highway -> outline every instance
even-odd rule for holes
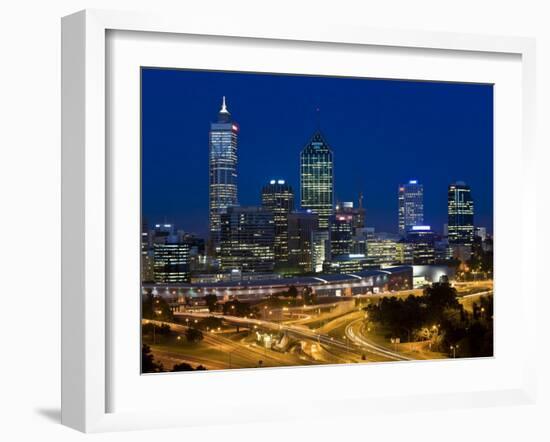
[[[346,328],[346,334],[351,342],[336,338],[327,334],[291,324],[275,323],[258,319],[254,319],[211,313],[186,313],[184,316],[205,318],[203,317],[213,316],[221,319],[228,323],[250,326],[274,332],[285,332],[290,336],[300,339],[311,340],[323,345],[329,352],[334,349],[354,355],[356,359],[360,360],[365,353],[370,353],[387,360],[395,361],[410,360],[396,352],[392,352],[382,347],[372,343],[355,335],[350,331],[350,337]]]
[[[182,353],[176,346],[166,347],[159,345],[152,345],[155,355],[159,355],[158,359],[173,362],[177,359],[181,362],[185,361],[203,365],[209,369],[221,368],[254,367],[258,366],[258,361],[262,361],[264,366],[281,366],[304,365],[312,362],[301,359],[295,355],[286,353],[280,353],[226,338],[218,333],[203,333],[203,339],[201,343],[208,347],[208,351],[199,351],[192,355]],[[177,323],[162,321],[155,321],[149,320],[149,322],[159,325],[164,324],[168,324],[174,332],[184,334],[188,327]]]
[[[185,361],[197,365],[201,364],[210,369],[257,367],[261,359],[263,366],[288,366],[343,363],[406,361],[423,358],[420,354],[416,357],[410,353],[398,351],[371,340],[363,328],[364,313],[359,306],[354,305],[353,298],[343,298],[335,302],[324,304],[278,308],[271,308],[270,311],[276,312],[276,320],[269,320],[235,316],[212,312],[174,312],[177,317],[197,320],[213,317],[221,319],[226,325],[246,327],[251,332],[257,331],[263,333],[285,334],[292,339],[291,350],[282,352],[256,344],[245,334],[241,339],[233,333],[232,338],[224,337],[223,333],[205,332],[203,341],[196,346],[154,345],[155,357],[167,365]],[[459,299],[467,303],[473,302],[473,298],[493,294],[491,281],[482,281],[471,283],[461,283],[457,285]],[[420,289],[395,292],[385,292],[362,297],[376,300],[383,297],[417,295],[421,293]],[[187,330],[187,326],[180,323],[168,323],[175,332],[183,334]],[[294,347],[294,341],[298,341],[302,344]],[[473,290],[481,290],[475,293],[469,293]]]
[[[345,331],[346,336],[357,345],[374,354],[394,360],[399,361],[412,360],[412,359],[374,343],[366,339],[363,334],[355,330],[355,328],[360,328],[362,324],[362,320],[358,319],[347,325]]]

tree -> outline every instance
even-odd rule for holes
[[[171,327],[167,324],[161,324],[160,326],[155,323],[151,322],[146,323],[142,324],[142,335],[152,335],[154,334],[158,336],[166,336],[170,335],[171,331]]]
[[[444,309],[449,308],[461,309],[461,305],[458,301],[456,289],[447,283],[435,283],[428,287],[424,291],[424,299],[428,309],[428,313],[435,321],[441,315]]]
[[[222,326],[222,319],[219,318],[214,316],[208,316],[200,321],[197,325],[201,330],[211,329],[215,329]]]
[[[173,372],[190,371],[199,371],[206,370],[206,369],[203,365],[199,365],[195,368],[193,368],[190,364],[183,362],[174,365],[171,371]]]
[[[365,308],[369,315],[369,319],[381,323],[389,328],[392,336],[398,336],[402,341],[409,340],[416,334],[415,331],[422,327],[426,319],[426,307],[422,297],[411,295],[404,300],[396,297],[383,298],[378,305],[370,305]]]
[[[194,371],[194,369],[190,364],[183,362],[174,365],[171,371],[173,372],[190,371]]]
[[[145,344],[142,344],[142,357],[141,368],[143,373],[150,373],[161,372],[163,371],[163,367],[162,363],[155,362],[154,357],[149,346]]]
[[[248,316],[255,313],[251,307],[250,304],[242,302],[236,299],[223,303],[223,313],[226,315],[239,316],[243,317]]]
[[[290,287],[289,285],[288,291],[287,293],[289,297],[295,298],[298,296],[298,292],[297,288],[293,285],[291,285]]]
[[[203,338],[203,333],[198,329],[190,327],[185,331],[185,335],[187,340],[192,343],[196,343],[202,340]]]
[[[146,319],[160,320],[169,321],[173,321],[173,314],[171,309],[168,303],[160,296],[154,296],[151,294],[147,294],[142,297],[142,317]]]
[[[216,310],[218,300],[216,295],[212,294],[209,294],[204,296],[204,299],[208,307],[210,312],[212,312]]]
[[[303,289],[303,298],[304,304],[308,305],[312,305],[316,303],[317,299],[316,295],[313,291],[311,287],[308,286]]]

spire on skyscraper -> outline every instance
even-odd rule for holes
[[[227,111],[226,101],[226,97],[224,95],[222,98],[222,104],[221,108],[220,113],[229,113],[228,109]]]

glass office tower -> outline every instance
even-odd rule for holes
[[[274,250],[275,228],[272,211],[258,207],[230,207],[225,213],[221,214],[220,255],[221,266],[222,270],[238,270],[243,273],[250,272],[272,272],[274,267]]]
[[[286,263],[288,260],[288,216],[294,209],[294,195],[292,187],[283,180],[271,180],[268,184],[263,187],[261,196],[262,202],[262,206],[267,209],[272,211],[274,219],[275,229],[275,239],[274,250],[276,263]]]
[[[463,182],[458,182],[449,186],[448,191],[448,237],[449,245],[463,245],[472,246],[474,239],[474,205],[470,187]]]
[[[289,214],[288,229],[288,242],[289,266],[300,272],[310,272],[314,271],[313,246],[313,242],[315,234],[319,227],[319,216],[311,211],[298,211]]]
[[[333,154],[330,148],[318,130],[313,136],[311,140],[304,148],[301,153],[300,162],[301,194],[301,207],[319,215],[319,229],[327,229],[329,224],[329,219],[333,212],[334,179],[333,178]]]
[[[411,180],[407,183],[399,186],[398,193],[398,229],[400,234],[403,235],[414,226],[422,225],[424,223],[423,186],[416,180]]]
[[[230,207],[238,206],[237,163],[237,137],[239,128],[233,120],[227,108],[225,97],[223,97],[221,109],[218,114],[218,122],[210,124],[209,143],[209,224],[211,248],[212,253],[219,253],[220,229],[220,215]]]

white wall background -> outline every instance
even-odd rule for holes
[[[2,292],[0,309],[0,438],[7,441],[26,440],[82,440],[85,436],[59,425],[60,305],[60,17],[84,8],[169,11],[175,14],[244,14],[252,20],[259,18],[284,22],[290,15],[296,20],[358,24],[372,27],[417,29],[531,36],[538,38],[538,140],[541,153],[538,163],[538,186],[546,195],[540,198],[539,219],[548,219],[546,180],[548,165],[550,110],[550,11],[545,0],[464,0],[460,1],[426,0],[361,1],[287,0],[272,1],[214,0],[199,2],[160,0],[149,2],[141,0],[52,0],[10,0],[0,5],[0,194],[2,199],[0,213],[0,273]],[[95,435],[94,440],[148,440],[157,437],[191,440],[308,440],[355,439],[464,441],[469,440],[549,440],[550,390],[546,377],[550,372],[548,353],[550,332],[542,326],[549,306],[547,291],[541,291],[539,305],[532,308],[539,313],[540,383],[541,398],[537,406],[449,411],[370,416],[362,420],[341,418],[330,421],[286,422],[279,424],[221,427]],[[548,239],[542,235],[548,231],[539,222],[539,255],[533,258],[533,271],[546,278]]]

